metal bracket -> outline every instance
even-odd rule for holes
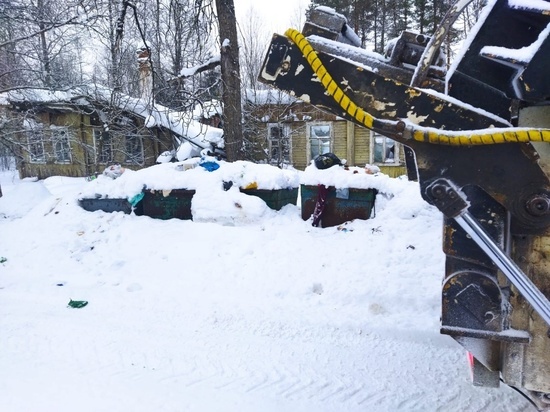
[[[445,216],[453,218],[463,213],[469,206],[465,195],[447,179],[440,178],[436,180],[426,187],[426,194],[432,202]]]

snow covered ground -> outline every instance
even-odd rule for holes
[[[316,228],[301,219],[299,206],[291,206],[231,225],[210,221],[159,220],[121,213],[85,212],[75,201],[90,183],[81,179],[56,177],[36,182],[20,181],[10,172],[0,172],[3,195],[0,202],[0,267],[0,412],[123,411],[260,411],[265,412],[332,411],[529,411],[529,404],[511,388],[483,389],[471,386],[464,350],[450,338],[439,334],[440,295],[444,258],[441,248],[441,214],[421,200],[416,183],[395,179],[386,195],[379,195],[373,220],[352,222],[339,228]],[[66,306],[71,299],[90,302],[82,309],[73,309]]]

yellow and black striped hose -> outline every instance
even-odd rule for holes
[[[412,139],[419,142],[459,146],[482,145],[505,143],[550,142],[550,130],[534,128],[501,128],[467,131],[451,131],[441,130],[408,124],[406,128]],[[294,42],[301,52],[327,92],[345,112],[359,123],[370,129],[374,126],[377,119],[354,103],[339,86],[326,69],[308,40],[298,31],[294,29],[288,29],[284,34]]]

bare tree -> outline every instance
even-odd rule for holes
[[[3,86],[3,90],[26,86],[66,87],[81,77],[79,72],[80,66],[78,51],[79,41],[83,28],[93,24],[96,14],[90,6],[93,0],[83,0],[78,2],[46,0],[37,0],[33,2],[18,0],[4,0],[0,6],[0,49],[6,57],[6,61],[16,63],[17,76],[9,76],[11,83]]]
[[[305,23],[307,11],[307,6],[303,3],[297,3],[291,13],[290,20],[290,27],[295,28],[301,30]]]
[[[239,25],[240,42],[241,46],[239,55],[241,64],[242,84],[243,90],[254,90],[261,85],[257,79],[265,54],[266,48],[269,43],[271,33],[267,32],[263,23],[257,11],[252,7],[246,12],[243,24]]]
[[[257,80],[271,34],[265,27],[256,9],[252,7],[247,10],[244,18],[243,23],[239,25],[240,43],[242,45],[240,50],[241,68],[241,82],[243,101],[243,157],[246,159],[262,159],[267,162],[268,160],[268,154],[265,148],[267,145],[267,141],[258,141],[257,136],[262,133],[261,121],[257,115],[258,109],[266,86],[261,83]]]
[[[216,28],[215,18],[212,7],[197,4],[196,0],[157,0],[157,6],[151,15],[155,15],[156,25],[149,30],[156,35],[151,36],[148,29],[147,37],[149,38],[155,60],[159,69],[154,72],[156,88],[155,94],[157,101],[172,107],[191,108],[197,100],[208,99],[205,95],[205,77],[199,73],[195,76],[181,76],[186,69],[200,65],[212,59],[214,46],[212,35]],[[175,76],[180,80],[176,82],[170,82]]]

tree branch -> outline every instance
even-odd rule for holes
[[[66,25],[76,24],[75,20],[79,17],[75,16],[63,22],[53,23],[49,26],[42,29],[34,32],[28,35],[9,40],[0,44],[0,49],[16,43],[38,36],[56,28],[62,27]]]
[[[181,70],[179,75],[177,75],[167,81],[170,83],[185,79],[208,70],[214,69],[215,67],[220,66],[221,62],[220,56],[215,56],[204,63],[190,68],[186,68]]]

